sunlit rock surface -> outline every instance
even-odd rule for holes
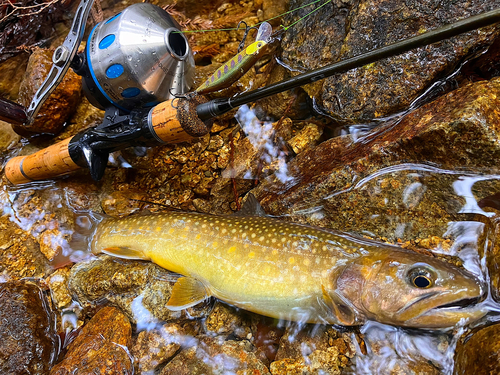
[[[42,291],[37,285],[27,282],[16,281],[12,282],[0,283],[0,373],[5,374],[47,374],[56,357],[59,347],[58,339],[55,333],[55,323],[49,303]]]
[[[105,301],[121,309],[133,323],[144,325],[159,320],[168,321],[180,318],[205,316],[210,305],[208,302],[181,312],[175,312],[168,309],[166,305],[170,297],[173,285],[177,279],[177,275],[167,271],[151,262],[129,261],[106,256],[102,256],[97,259],[79,263],[72,267],[69,277],[68,284],[70,290],[74,295],[79,303],[85,307],[101,303]]]
[[[16,132],[21,135],[44,134],[58,134],[68,119],[75,111],[78,103],[81,97],[81,77],[77,75],[70,69],[58,86],[44,103],[33,123],[27,126],[23,125],[13,127]],[[20,87],[19,101],[22,106],[28,107],[38,88],[42,85],[50,70],[52,65],[52,58],[53,50],[36,49],[30,57],[26,72]]]
[[[72,375],[93,373],[113,375],[129,375],[134,374],[132,360],[128,351],[131,346],[131,325],[127,318],[117,309],[110,307],[104,307],[96,313],[94,317],[84,326],[74,341],[69,345],[68,350],[63,360],[51,369],[50,375]]]
[[[267,213],[275,215],[291,215],[292,220],[337,229],[371,234],[392,240],[416,238],[429,241],[439,232],[444,233],[450,221],[464,220],[460,213],[475,212],[475,205],[469,206],[469,191],[474,184],[474,191],[479,199],[495,193],[499,186],[493,175],[490,182],[479,173],[475,176],[457,178],[459,173],[451,171],[457,168],[498,170],[497,159],[500,155],[500,149],[497,142],[500,122],[499,107],[500,79],[473,83],[452,92],[412,112],[396,123],[388,123],[364,137],[355,138],[351,136],[337,137],[324,142],[312,150],[299,154],[288,166],[288,178],[283,182],[281,177],[276,176],[261,183],[254,191]],[[412,223],[401,227],[401,221]],[[458,185],[463,180],[463,187]]]
[[[464,335],[459,340],[456,349],[454,375],[479,374],[495,374],[500,373],[500,324],[493,324],[493,325],[472,331]]]
[[[359,2],[347,0],[332,2],[289,29],[283,40],[283,61],[294,69],[305,71],[346,59],[437,28],[464,18],[497,8],[500,4],[498,0],[484,2],[483,0],[447,2],[440,1],[420,2],[409,2],[397,0],[372,0],[368,2]],[[365,66],[327,79],[305,87],[309,94],[316,97],[327,111],[348,121],[359,121],[386,116],[404,109],[436,81],[453,72],[465,58],[487,48],[500,33],[500,26],[475,31]],[[286,20],[289,24],[310,12],[312,7],[288,15]],[[290,9],[303,5],[301,1],[290,1]]]

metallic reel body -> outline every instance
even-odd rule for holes
[[[80,56],[81,62],[75,71],[83,77],[84,92],[91,103],[102,110],[113,106],[126,113],[135,108],[151,107],[163,101],[174,98],[171,93],[185,93],[193,86],[195,68],[193,54],[185,37],[179,30],[181,26],[162,9],[149,3],[139,3],[128,7],[120,13],[96,25],[89,35],[84,56]]]

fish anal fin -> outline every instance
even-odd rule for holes
[[[180,277],[174,285],[173,287],[171,296],[166,306],[170,310],[177,311],[186,309],[199,303],[210,297],[203,283],[191,277]]]
[[[242,208],[237,212],[232,215],[239,216],[267,216],[267,215],[257,199],[252,193],[249,193],[245,202]]]
[[[356,313],[352,307],[347,303],[335,292],[328,292],[322,284],[323,299],[335,314],[337,318],[342,325],[350,326],[356,324]]]
[[[106,254],[125,259],[134,259],[149,260],[149,257],[144,254],[144,252],[130,248],[126,247],[109,247],[102,249],[102,251],[101,252]]]

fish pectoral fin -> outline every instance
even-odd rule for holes
[[[170,310],[177,311],[189,308],[205,300],[210,297],[203,283],[191,277],[180,277],[174,285],[171,296],[166,306]]]
[[[101,252],[106,254],[125,259],[132,259],[149,260],[150,258],[144,254],[144,252],[130,248],[126,247],[110,247],[106,248],[104,248]]]
[[[323,299],[335,314],[339,321],[343,325],[350,326],[356,324],[356,313],[349,303],[346,303],[346,301],[334,291],[329,293],[322,284]]]

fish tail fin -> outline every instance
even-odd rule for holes
[[[75,227],[70,240],[69,245],[71,249],[80,251],[91,252],[91,242],[94,235],[97,229],[99,223],[105,220],[107,216],[93,212],[85,212],[83,213],[78,213],[75,219]]]
[[[101,252],[106,254],[125,259],[130,259],[149,260],[149,256],[148,258],[142,251],[126,247],[109,247],[101,250]]]

